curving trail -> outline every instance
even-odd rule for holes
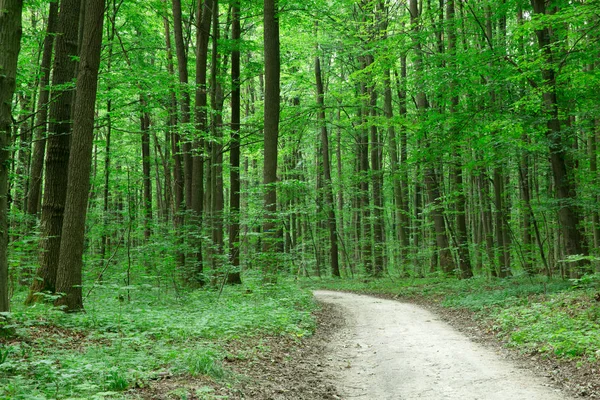
[[[561,400],[573,399],[561,391],[552,387],[549,381],[524,369],[520,369],[491,350],[473,342],[425,309],[411,304],[360,295],[327,291],[314,291],[315,296],[319,301],[332,304],[341,308],[346,320],[347,327],[336,335],[328,346],[329,372],[344,399],[387,400],[414,400],[418,399],[437,400],[455,399],[468,400]]]

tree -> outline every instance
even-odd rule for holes
[[[50,95],[50,91],[49,87],[54,37],[57,28],[58,2],[50,2],[46,36],[44,38],[43,52],[41,64],[41,70],[42,76],[40,82],[40,92],[38,100],[37,113],[33,151],[29,182],[29,190],[27,196],[27,213],[33,216],[37,216],[39,211],[41,196],[42,176],[46,143],[45,139],[48,122],[48,103]]]
[[[276,188],[280,105],[280,61],[278,0],[264,0],[264,55],[265,77],[264,112],[264,137],[263,142],[264,156],[263,176],[265,221],[263,225],[263,233],[265,234],[263,252],[268,253],[275,251],[275,239],[277,203],[277,192]],[[274,273],[273,264],[269,272]]]
[[[331,267],[332,275],[336,277],[340,277],[337,226],[335,211],[335,207],[332,184],[330,156],[329,155],[329,141],[326,121],[324,99],[324,92],[321,69],[321,64],[318,54],[315,58],[315,74],[318,112],[317,112],[320,128],[320,135],[322,155],[321,161],[323,172],[326,208],[328,229],[329,229],[330,249]]]
[[[198,2],[197,19],[199,23],[196,33],[196,81],[195,104],[195,122],[196,132],[199,137],[195,138],[194,145],[192,190],[192,200],[191,204],[198,230],[200,233],[203,222],[204,204],[205,197],[204,186],[204,170],[205,166],[204,145],[204,138],[207,134],[208,128],[207,109],[208,105],[207,94],[207,79],[208,49],[213,10],[216,5],[210,0],[206,0],[202,3]],[[196,250],[196,267],[194,271],[200,284],[204,282],[204,272],[202,250],[202,244],[199,240],[195,242]]]
[[[64,294],[56,300],[56,305],[65,306],[65,311],[71,312],[83,310],[82,287],[82,275],[85,226],[90,185],[90,177],[94,131],[94,119],[104,19],[105,0],[88,0],[86,6],[82,43],[73,118],[73,131],[68,173],[69,173],[59,262],[58,267],[56,289],[58,293]]]
[[[81,0],[61,0],[57,33],[55,40],[55,52],[52,83],[51,103],[49,113],[50,122],[48,132],[45,167],[45,179],[41,223],[41,240],[40,263],[36,278],[32,283],[26,303],[32,303],[37,297],[36,293],[43,292],[55,293],[56,288],[56,276],[58,268],[68,173],[68,165],[70,149],[71,113],[74,92],[71,82],[75,75],[78,52],[78,39],[80,8]]]
[[[241,283],[241,274],[237,270],[240,265],[240,193],[241,186],[240,181],[240,127],[241,105],[240,64],[240,39],[241,33],[239,0],[232,0],[231,8],[232,20],[232,39],[234,47],[231,54],[231,82],[232,86],[231,101],[231,134],[230,157],[230,211],[229,238],[229,247],[230,261],[235,271],[228,273],[228,283]]]
[[[16,72],[22,32],[22,18],[23,2],[19,0],[0,0],[0,312],[9,312],[8,279],[8,201],[9,194],[8,189],[9,163],[9,147],[11,143],[11,133],[13,125],[11,106],[16,84]]]
[[[565,253],[569,256],[585,256],[589,254],[585,236],[581,232],[582,215],[580,209],[577,205],[577,194],[573,170],[567,159],[568,149],[565,138],[565,133],[562,129],[559,111],[557,79],[555,66],[557,62],[554,48],[557,43],[556,34],[550,27],[543,23],[540,27],[536,29],[536,34],[544,62],[541,71],[543,82],[541,86],[544,112],[546,116],[546,135],[548,139],[552,171],[557,199],[559,203],[559,217],[561,229],[565,243]],[[543,16],[547,14],[545,0],[531,0],[534,13],[538,16]],[[579,261],[575,265],[588,270],[589,262]],[[570,271],[574,276],[579,276],[585,271],[574,269]]]

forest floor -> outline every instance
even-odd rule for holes
[[[315,336],[301,340],[293,339],[288,336],[274,336],[229,344],[230,355],[243,354],[253,347],[262,349],[251,357],[226,357],[227,367],[240,377],[232,387],[216,389],[212,394],[232,399],[289,400],[349,399],[357,398],[369,400],[404,399],[505,399],[552,400],[578,398],[600,398],[598,372],[580,365],[507,349],[486,326],[469,311],[444,308],[423,300],[421,305],[378,297],[364,296],[339,292],[315,291],[316,297],[323,307],[316,314],[318,326]],[[147,398],[161,399],[160,393],[170,392],[179,383],[166,381],[156,386],[157,391],[146,392]]]

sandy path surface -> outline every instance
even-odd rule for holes
[[[315,296],[319,301],[332,304],[342,309],[347,327],[335,336],[328,347],[327,357],[333,380],[344,399],[386,400],[415,399],[442,400],[450,399],[473,400],[564,400],[573,398],[552,387],[550,381],[519,368],[492,350],[473,342],[428,311],[416,305],[352,294],[326,291],[315,291]]]

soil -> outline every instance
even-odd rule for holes
[[[479,399],[552,400],[581,398],[600,399],[600,382],[598,372],[593,365],[578,365],[529,354],[521,354],[502,345],[490,327],[476,321],[472,313],[464,310],[450,310],[427,303],[419,306],[398,301],[338,292],[316,291],[315,295],[323,307],[316,315],[319,329],[311,338],[296,339],[285,335],[232,342],[225,345],[229,353],[223,362],[230,375],[228,381],[236,382],[229,386],[207,378],[160,377],[142,390],[136,390],[134,395],[147,399],[179,399],[184,391],[189,399],[204,399],[204,393],[230,399],[284,400],[357,399],[373,400],[420,399]]]

